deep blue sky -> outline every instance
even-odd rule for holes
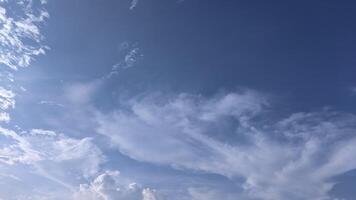
[[[353,75],[355,70],[355,33],[356,29],[354,13],[356,6],[352,1],[337,2],[331,1],[254,1],[187,1],[180,3],[173,1],[144,1],[132,11],[123,6],[128,3],[124,1],[104,1],[94,0],[82,2],[83,1],[51,1],[48,6],[51,16],[43,30],[46,35],[47,43],[52,49],[45,58],[37,61],[43,68],[51,72],[51,76],[56,76],[67,79],[78,78],[88,79],[106,73],[119,58],[119,45],[124,41],[136,42],[144,55],[144,61],[137,64],[139,69],[133,69],[118,78],[117,83],[144,89],[142,85],[156,89],[168,88],[174,90],[212,94],[221,89],[231,90],[237,87],[247,87],[270,92],[285,96],[299,109],[306,110],[324,106],[336,106],[343,110],[352,109],[352,103],[348,95],[355,82]],[[132,84],[131,75],[136,77]],[[85,69],[85,74],[81,73]]]
[[[22,187],[35,179],[42,185],[22,191],[23,195],[29,194],[38,199],[48,192],[48,199],[102,200],[132,200],[217,200],[282,200],[288,198],[292,200],[313,199],[352,200],[356,194],[353,188],[355,184],[356,116],[356,13],[356,3],[352,1],[306,0],[293,1],[277,0],[223,0],[132,0],[49,0],[41,5],[40,1],[17,0],[15,2],[0,2],[6,13],[0,12],[0,24],[11,23],[18,27],[14,20],[29,19],[25,22],[38,28],[38,34],[32,26],[17,33],[13,27],[8,32],[0,25],[0,33],[8,38],[15,36],[24,43],[10,46],[0,37],[2,58],[0,75],[7,78],[9,71],[16,78],[13,82],[3,79],[0,86],[0,100],[7,99],[16,102],[16,106],[6,106],[0,101],[1,113],[11,114],[11,119],[1,115],[0,143],[6,148],[13,144],[3,138],[10,137],[25,154],[15,156],[0,148],[0,158],[5,164],[0,166],[0,186],[17,180]],[[11,58],[19,67],[24,54],[34,59],[15,71],[5,59]],[[20,44],[36,48],[46,46],[46,54],[38,56],[34,51],[17,50]],[[50,16],[37,21],[28,14],[39,15],[39,10],[46,10]],[[47,152],[38,160],[31,150]],[[9,199],[10,193],[0,190],[0,198]],[[118,192],[109,187],[116,184],[125,192]],[[136,189],[127,186],[129,182],[138,182]],[[61,196],[65,190],[72,191],[66,196]],[[3,174],[15,174],[18,179]],[[33,173],[25,174],[28,167]],[[42,134],[49,138],[36,138]],[[101,192],[96,188],[104,184]],[[92,168],[81,167],[77,162]],[[10,90],[15,96],[6,95]],[[31,6],[26,9],[21,3]],[[14,130],[18,137],[10,134]],[[114,171],[122,172],[119,177]],[[31,146],[23,145],[24,140]]]

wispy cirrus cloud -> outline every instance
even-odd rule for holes
[[[267,119],[269,115],[265,112],[270,103],[264,95],[249,90],[238,93],[229,93],[209,98],[194,95],[182,94],[176,96],[154,95],[131,99],[124,110],[117,110],[109,114],[102,114],[98,116],[99,127],[98,132],[110,138],[113,144],[124,154],[136,160],[188,170],[196,170],[221,175],[231,179],[241,180],[236,183],[242,191],[240,199],[269,199],[273,200],[292,199],[332,199],[329,193],[333,186],[332,178],[356,168],[352,153],[356,144],[356,117],[352,114],[329,111],[323,111],[312,113],[295,113],[284,119],[277,120]],[[191,194],[193,199],[205,198],[216,199],[219,191],[207,193],[192,190]]]
[[[38,103],[42,105],[54,106],[59,107],[63,107],[61,108],[66,107],[62,104],[58,103],[54,101],[51,101],[43,100]]]

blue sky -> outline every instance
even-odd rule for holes
[[[355,64],[356,4],[351,1],[273,1],[163,0],[0,0],[0,200],[217,200],[303,200],[307,199],[330,200],[355,200],[356,168],[356,93]]]

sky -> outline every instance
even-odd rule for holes
[[[68,0],[0,0],[0,200],[263,200],[352,200],[356,198],[356,55],[356,2],[350,1],[316,0],[312,1],[260,0]]]

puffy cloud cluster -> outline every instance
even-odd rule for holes
[[[105,173],[101,174],[94,179],[91,183],[87,184],[81,184],[78,192],[75,193],[73,199],[76,200],[158,200],[154,191],[148,188],[143,189],[135,183],[131,183],[127,185],[120,184],[120,182],[116,179],[119,175],[119,171],[106,171]]]
[[[296,199],[331,199],[329,192],[334,184],[331,178],[356,168],[356,163],[352,152],[356,151],[356,116],[351,114],[335,112],[327,110],[313,113],[297,113],[280,120],[266,118],[270,116],[266,111],[268,106],[268,100],[261,94],[248,90],[243,92],[222,94],[211,98],[185,94],[175,96],[153,95],[133,99],[122,108],[111,113],[98,115],[98,121],[100,125],[98,132],[110,138],[112,142],[123,153],[137,160],[163,165],[168,165],[180,169],[197,170],[221,175],[233,179],[243,180],[238,183],[243,191],[240,199],[265,199],[269,200]],[[219,192],[203,193],[191,190],[192,198],[215,199]]]

